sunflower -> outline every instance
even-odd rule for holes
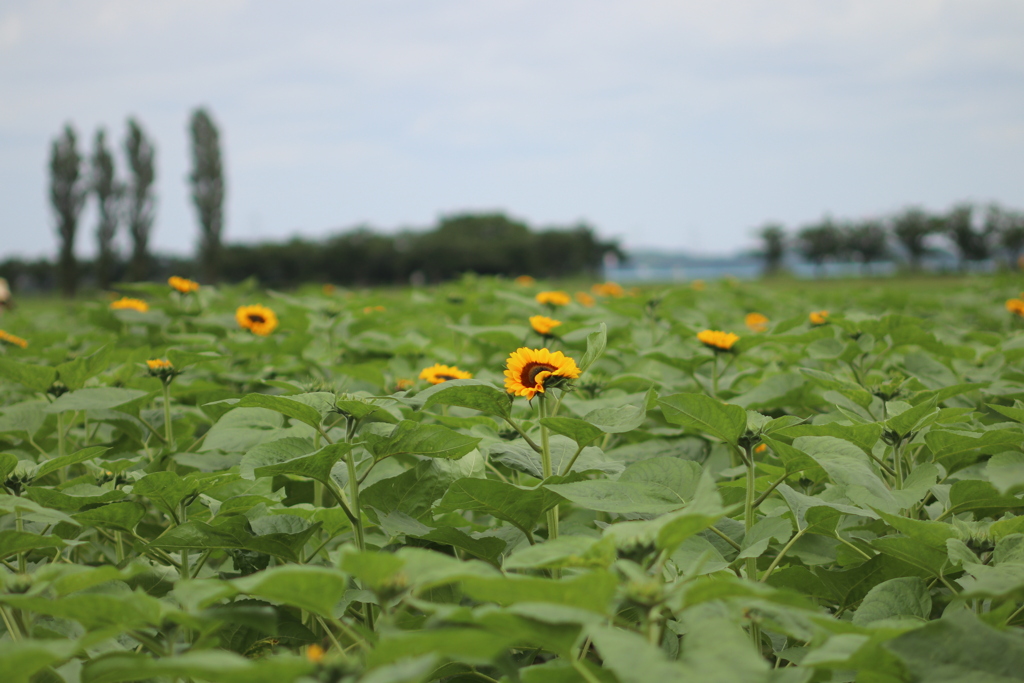
[[[367,306],[363,308],[363,313],[367,314],[375,312],[381,312],[386,311],[385,307],[381,305],[377,305],[373,306]]]
[[[755,312],[750,312],[745,317],[745,324],[752,332],[763,332],[768,328],[769,320],[767,317],[762,314]]]
[[[200,287],[199,283],[188,279],[177,276],[173,276],[168,279],[168,284],[174,289],[182,294],[186,294],[198,291]]]
[[[536,283],[534,278],[528,275],[521,275],[515,278],[515,284],[522,286],[530,286]]]
[[[825,325],[828,321],[829,311],[825,310],[814,311],[809,314],[809,320],[812,325],[816,326]]]
[[[563,291],[544,291],[537,294],[535,298],[538,303],[543,304],[547,304],[553,306],[564,306],[570,303],[571,299],[567,293]]]
[[[244,328],[249,330],[254,334],[261,336],[268,336],[278,325],[278,319],[275,313],[270,309],[261,305],[245,305],[239,307],[236,311],[236,319],[239,325]]]
[[[415,383],[414,380],[409,379],[405,378],[398,378],[395,382],[395,391],[405,391],[413,387]]]
[[[578,303],[585,307],[593,307],[596,303],[596,299],[588,293],[580,291],[575,294],[575,298]]]
[[[562,324],[561,321],[555,320],[549,317],[537,315],[529,317],[529,321],[534,331],[543,336],[550,336],[553,328]]]
[[[1007,300],[1005,306],[1008,311],[1020,317],[1024,317],[1024,300],[1016,298]]]
[[[705,282],[699,279],[691,282],[691,288],[695,291],[701,291],[705,290],[706,286]]]
[[[122,297],[121,299],[114,301],[110,304],[110,309],[117,310],[134,310],[140,312],[146,312],[149,310],[149,306],[145,301],[138,299],[126,297]]]
[[[472,379],[472,373],[461,370],[455,366],[449,366],[440,364],[436,364],[421,371],[419,378],[427,381],[432,384],[440,384],[448,380],[463,379]]]
[[[554,378],[576,379],[580,376],[580,370],[573,359],[566,356],[560,351],[552,352],[546,348],[534,349],[523,347],[512,353],[507,360],[505,374],[505,388],[508,393],[532,400],[536,393],[545,393],[545,383]]]
[[[593,293],[601,296],[621,298],[625,293],[622,286],[614,282],[606,282],[604,283],[594,284],[591,289]]]
[[[323,661],[325,654],[324,649],[319,645],[314,643],[307,647],[306,656],[309,661],[315,664],[319,664]]]
[[[697,339],[708,347],[717,352],[721,352],[730,351],[734,345],[741,337],[733,333],[711,330],[705,330],[697,333]]]
[[[760,454],[767,451],[767,445],[763,443],[760,443],[753,449],[755,454],[756,453]]]
[[[147,360],[146,363],[149,369],[154,371],[158,370],[171,368],[173,367],[172,363],[168,360],[160,359],[153,359],[151,360]]]
[[[152,359],[146,361],[150,376],[156,377],[169,384],[172,379],[178,374],[180,374],[169,360],[159,359]]]
[[[12,345],[17,346],[23,349],[28,347],[28,343],[26,340],[3,330],[0,330],[0,342],[6,343]]]

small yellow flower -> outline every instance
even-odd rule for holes
[[[334,294],[336,290],[336,286],[330,283],[325,283],[322,287],[322,293],[329,296]]]
[[[168,283],[172,288],[181,293],[184,294],[195,292],[199,290],[200,286],[197,282],[177,276],[173,276],[168,279]]]
[[[150,370],[155,370],[168,369],[173,367],[172,363],[168,360],[160,359],[152,359],[146,361],[147,365]]]
[[[126,297],[122,297],[121,299],[114,301],[110,304],[110,309],[117,310],[134,310],[140,312],[146,312],[149,310],[149,306],[145,301],[138,299]]]
[[[768,447],[765,443],[760,443],[753,449],[754,453],[760,454],[766,452]]]
[[[730,351],[734,345],[741,337],[733,333],[711,330],[705,330],[697,333],[697,339],[708,347],[716,351]]]
[[[28,347],[28,343],[25,339],[9,333],[3,330],[0,330],[0,341],[9,344],[22,348],[23,349]]]
[[[455,366],[449,366],[440,364],[436,364],[421,371],[419,378],[436,385],[449,380],[462,379],[471,379],[473,374],[461,370]]]
[[[306,654],[307,659],[311,662],[317,664],[321,663],[325,655],[324,649],[319,644],[312,644],[307,647]]]
[[[828,321],[829,311],[825,310],[814,311],[809,314],[809,320],[812,325],[818,326],[826,324]]]
[[[1024,300],[1016,298],[1008,299],[1005,305],[1007,310],[1017,316],[1024,317]],[[1023,293],[1021,297],[1024,297]]]
[[[537,315],[529,318],[529,321],[534,331],[543,336],[549,336],[553,328],[562,324],[561,321],[556,320],[549,317]]]
[[[588,293],[580,291],[575,294],[575,298],[577,302],[583,306],[588,307],[593,307],[596,303],[596,299]]]
[[[363,308],[363,313],[367,314],[375,312],[382,312],[386,310],[385,306],[379,305],[374,306],[368,306]]]
[[[413,387],[415,383],[414,380],[409,379],[405,378],[400,378],[395,381],[395,391],[404,391],[409,389]]]
[[[531,400],[536,394],[545,392],[545,383],[552,378],[576,379],[580,376],[580,371],[574,360],[559,351],[551,352],[547,348],[533,349],[522,347],[510,355],[506,362],[505,379],[504,383],[506,391],[516,396],[522,396]]]
[[[769,320],[767,317],[762,314],[755,312],[750,312],[745,317],[745,324],[752,332],[763,332],[768,328]]]
[[[521,275],[515,278],[515,284],[522,286],[532,286],[536,282],[534,278],[528,275]]]
[[[607,282],[603,283],[595,284],[591,287],[593,293],[602,296],[618,298],[624,296],[624,290],[621,285],[613,282]]]
[[[691,288],[695,291],[704,291],[706,287],[705,282],[699,279],[691,282]]]
[[[261,336],[266,336],[273,332],[278,325],[278,319],[273,310],[261,305],[242,305],[236,311],[236,319],[238,323],[242,328],[250,330],[254,334]]]
[[[554,306],[564,306],[570,303],[571,299],[567,293],[563,291],[544,291],[537,294],[535,298],[538,303],[543,304],[548,304]]]

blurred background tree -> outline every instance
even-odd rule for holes
[[[961,270],[965,269],[968,262],[977,261],[982,261],[989,258],[991,254],[991,246],[990,242],[992,225],[984,225],[979,229],[975,227],[974,222],[975,210],[973,205],[965,202],[957,205],[941,219],[945,232],[957,250]]]
[[[82,159],[77,149],[77,138],[74,129],[68,124],[61,135],[52,142],[50,164],[50,199],[57,218],[57,228],[60,241],[58,263],[58,279],[65,297],[74,297],[77,285],[77,263],[74,251],[74,243],[80,214],[87,197],[87,185],[81,173]]]
[[[886,230],[884,224],[877,220],[866,220],[845,225],[843,229],[843,237],[845,245],[845,251],[856,258],[861,264],[862,273],[870,270],[870,264],[884,259],[888,251]]]
[[[96,230],[97,248],[95,270],[97,286],[102,289],[107,288],[113,280],[117,257],[114,243],[121,216],[121,201],[124,195],[124,186],[116,179],[114,158],[106,144],[106,133],[101,127],[95,134],[91,164],[89,190],[96,196],[98,209],[98,221]]]
[[[797,247],[802,256],[808,261],[814,264],[821,275],[824,263],[829,260],[839,260],[842,256],[845,245],[842,232],[831,218],[827,217],[819,223],[808,226],[800,230],[797,236]]]
[[[124,142],[130,173],[126,191],[126,210],[127,224],[132,243],[132,254],[129,269],[129,278],[136,281],[144,280],[149,276],[151,267],[148,243],[155,217],[156,198],[153,189],[155,178],[155,148],[135,118],[128,118],[128,134]]]
[[[218,130],[208,112],[202,107],[193,112],[190,122],[191,145],[193,169],[190,175],[193,202],[196,208],[200,225],[199,259],[204,278],[212,284],[218,280],[223,224],[223,208],[225,188]]]
[[[928,252],[928,246],[927,241],[930,236],[940,231],[939,222],[919,208],[913,207],[904,210],[894,216],[891,222],[893,236],[906,253],[910,269],[916,271],[920,269],[922,259]]]
[[[768,224],[761,228],[758,233],[762,243],[760,254],[764,261],[765,266],[764,275],[771,276],[781,272],[786,252],[786,236],[783,226],[776,224]]]
[[[992,204],[987,209],[985,217],[985,231],[989,234],[998,235],[999,243],[1006,252],[1007,265],[1011,269],[1021,269],[1021,255],[1024,250],[1024,212],[1009,210],[1003,208],[996,204]]]

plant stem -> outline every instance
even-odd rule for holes
[[[761,582],[765,582],[777,567],[788,552],[793,546],[802,536],[806,532],[807,526],[796,533],[782,549],[773,561],[764,574],[760,579]]]
[[[545,480],[551,477],[553,473],[550,451],[550,441],[548,428],[542,424],[541,427],[541,449],[542,473]],[[558,538],[558,533],[559,509],[557,505],[547,512],[548,534],[548,539],[551,540]],[[547,417],[547,397],[541,393],[539,400],[539,410],[541,418]]]
[[[361,511],[359,499],[359,483],[356,472],[353,450],[349,448],[345,455],[348,475],[352,507],[353,525],[356,536],[357,547],[361,552],[365,552],[365,539],[361,516]],[[373,606],[369,603],[364,603],[365,616],[366,624],[370,631],[374,631]],[[355,432],[356,422],[348,419],[346,431],[346,439],[350,444]],[[324,433],[325,439],[329,440]]]
[[[18,571],[21,575],[27,573],[26,552],[22,552],[18,554]],[[16,513],[16,530],[19,532],[23,532],[24,528],[21,510],[17,510]]]
[[[718,370],[719,362],[718,355],[716,352],[713,359],[712,382],[712,397],[717,399],[719,374]]]
[[[902,443],[902,438],[899,438],[893,446],[893,455],[894,469],[896,476],[896,486],[897,490],[902,490],[904,485],[902,457],[900,451],[900,447]]]
[[[64,429],[64,414],[60,411],[57,415],[58,456],[59,457],[63,457],[66,453],[66,449]],[[66,467],[61,467],[59,471],[59,477],[61,484],[66,482]]]
[[[541,453],[541,447],[534,442],[522,429],[515,421],[508,417],[502,417],[526,442],[536,453]]]
[[[173,450],[174,443],[173,436],[173,429],[171,420],[170,401],[170,386],[168,382],[163,382],[163,405],[165,429],[165,439],[169,447]]]
[[[745,451],[747,470],[745,503],[744,514],[745,532],[748,536],[755,523],[755,507],[756,489],[755,485],[756,473],[756,466],[753,455],[753,450],[751,446],[745,446]],[[759,656],[761,652],[761,638],[760,625],[752,621],[750,628],[751,637]],[[746,578],[751,581],[757,581],[757,573],[756,558],[746,558]]]

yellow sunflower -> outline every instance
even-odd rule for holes
[[[697,333],[697,339],[711,349],[716,351],[730,351],[734,345],[740,338],[737,334],[713,330],[705,330]]]
[[[177,276],[173,276],[168,279],[168,283],[172,288],[181,293],[185,294],[198,291],[200,287],[199,283],[196,282],[189,279]]]
[[[752,332],[763,332],[768,328],[769,320],[767,317],[762,314],[755,312],[750,312],[745,317],[745,324]]]
[[[575,294],[575,298],[577,302],[583,306],[588,307],[593,307],[596,303],[596,299],[588,293],[580,291]]]
[[[1005,306],[1008,311],[1018,316],[1024,317],[1024,300],[1016,298],[1007,300]]]
[[[169,360],[159,359],[146,360],[147,365],[150,370],[158,370],[172,368],[173,366]]]
[[[528,275],[521,275],[515,278],[515,284],[522,286],[530,286],[535,284],[535,279]]]
[[[439,384],[449,380],[462,379],[472,379],[472,373],[461,370],[455,366],[449,366],[441,364],[436,364],[421,371],[419,378],[427,381],[432,384]]]
[[[306,656],[309,661],[315,664],[319,664],[323,661],[325,654],[324,649],[319,645],[314,643],[307,647]]]
[[[3,330],[0,330],[0,342],[6,343],[12,345],[17,346],[23,349],[28,347],[28,343],[26,340]]]
[[[544,393],[546,383],[552,378],[577,379],[581,373],[573,358],[565,356],[561,351],[551,352],[547,348],[535,349],[524,347],[512,353],[507,360],[504,374],[506,391],[516,396],[521,396],[531,399],[539,392]]]
[[[548,304],[554,306],[564,306],[570,303],[571,299],[567,293],[563,291],[544,291],[537,294],[535,298],[538,303],[543,304]]]
[[[699,279],[691,282],[691,288],[696,291],[701,291],[705,290],[706,286],[705,282]]]
[[[236,319],[239,325],[244,328],[249,330],[254,334],[261,336],[268,336],[278,325],[278,319],[273,310],[261,305],[242,305],[236,311]]]
[[[556,320],[549,317],[537,315],[529,318],[529,321],[534,331],[543,336],[550,336],[553,328],[562,324],[561,321]]]
[[[138,299],[126,297],[122,297],[121,299],[114,301],[110,304],[110,308],[114,310],[134,310],[140,312],[146,312],[149,310],[149,306],[145,301]]]
[[[812,325],[818,326],[826,324],[828,321],[829,311],[825,310],[814,311],[809,314],[809,320]]]
[[[398,378],[395,382],[395,391],[405,391],[413,387],[415,383],[414,380],[409,379],[405,378]]]
[[[625,293],[622,286],[614,282],[606,282],[604,283],[594,284],[591,289],[593,293],[601,296],[621,298]]]

